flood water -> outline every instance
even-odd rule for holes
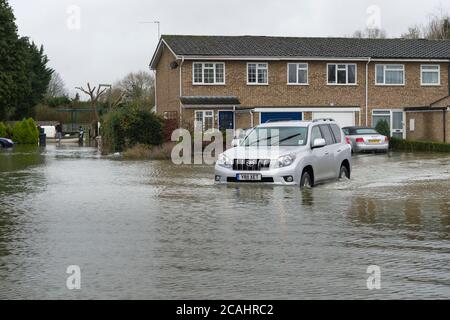
[[[213,168],[209,166],[177,166],[167,161],[125,161],[100,156],[96,149],[73,146],[48,146],[44,150],[26,147],[0,151],[0,299],[34,298],[38,299],[327,299],[450,298],[450,156],[419,154],[360,155],[354,158],[353,180],[326,184],[304,192],[294,187],[247,185],[216,186],[213,182]],[[69,265],[78,265],[81,269],[81,290],[71,290],[66,288],[66,270]],[[378,265],[381,271],[381,290],[367,290],[368,265]]]

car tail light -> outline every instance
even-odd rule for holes
[[[347,144],[351,144],[351,142],[350,138],[346,136],[345,139]]]
[[[356,138],[355,142],[356,140],[356,143],[364,143],[364,139],[362,138]]]
[[[389,142],[389,137],[387,135],[385,138],[385,142]]]

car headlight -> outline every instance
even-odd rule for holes
[[[231,168],[233,164],[233,161],[226,156],[227,155],[223,154],[224,153],[220,154],[216,163],[217,165],[228,168]]]
[[[295,155],[292,154],[288,155],[280,156],[278,159],[278,167],[286,167],[291,165],[295,160]]]

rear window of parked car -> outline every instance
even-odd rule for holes
[[[337,143],[341,143],[342,141],[341,131],[339,127],[335,124],[331,124],[330,126],[334,135],[335,139]]]
[[[374,134],[379,134],[376,130],[368,128],[363,128],[361,129],[356,129],[354,133],[355,135],[359,135]]]

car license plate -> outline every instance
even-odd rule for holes
[[[369,143],[376,143],[376,144],[380,143],[380,140],[376,139],[378,140],[369,140]]]
[[[262,179],[262,178],[261,174],[237,174],[236,179],[238,181],[261,181]]]

